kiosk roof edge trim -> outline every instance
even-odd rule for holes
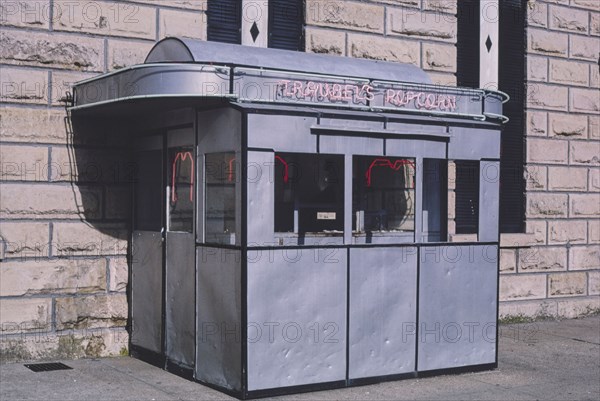
[[[120,107],[115,112],[127,112],[166,100],[173,105],[191,105],[200,100],[211,102],[235,102],[278,104],[422,115],[504,123],[508,120],[502,113],[502,104],[508,101],[508,96],[501,92],[479,89],[450,87],[432,84],[426,72],[414,65],[290,51],[175,38],[167,38],[158,42],[149,53],[144,64],[136,65],[79,82],[74,85],[72,111],[84,110],[88,112],[118,103]]]

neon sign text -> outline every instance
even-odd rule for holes
[[[374,99],[374,88],[370,85],[366,84],[360,85],[329,83],[310,81],[286,80],[282,80],[278,82],[279,93],[284,97],[302,100],[309,99],[313,100],[346,101],[358,103]]]
[[[378,88],[368,84],[355,84],[333,83],[299,80],[280,80],[277,84],[277,97],[285,99],[318,102],[342,102],[359,104],[369,102],[379,98],[383,100],[383,106],[402,108],[408,108],[447,111],[457,111],[457,96],[453,95],[420,91],[385,88]]]
[[[421,92],[386,89],[385,94],[385,103],[401,107],[413,103],[417,109],[423,109],[432,110],[437,109],[445,111],[455,111],[457,107],[456,104],[456,96],[438,94]]]

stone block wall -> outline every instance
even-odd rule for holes
[[[23,1],[1,0],[0,11],[0,253],[3,259],[0,263],[0,361],[116,355],[127,352],[128,336],[125,328],[128,316],[126,290],[128,275],[127,266],[128,234],[130,214],[129,192],[132,170],[120,133],[95,131],[73,137],[64,106],[65,97],[74,82],[106,72],[142,62],[157,39],[172,35],[206,39],[205,2],[190,0],[101,1],[31,0]]]
[[[456,0],[387,0],[353,1],[307,0],[305,14],[306,21],[305,40],[306,51],[413,64],[427,71],[435,84],[456,85],[456,43],[457,37]]]
[[[517,236],[505,236],[501,259],[502,274],[500,283],[501,317],[528,316],[574,317],[600,311],[600,135],[599,131],[600,95],[598,78],[600,51],[600,3],[596,0],[529,0],[527,14],[527,81],[525,86],[526,116],[526,231],[533,234],[525,247]]]

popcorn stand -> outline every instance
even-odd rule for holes
[[[443,373],[491,369],[497,366],[499,158],[504,94],[493,91],[436,86],[420,68],[409,65],[170,38],[158,42],[144,63],[75,84],[71,117],[76,120],[120,116],[128,122],[132,157],[138,169],[133,191],[130,273],[131,355],[240,398],[333,388]],[[454,243],[448,241],[448,162],[468,160],[479,165],[479,220],[477,241]]]

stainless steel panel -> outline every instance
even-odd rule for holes
[[[482,245],[472,246],[455,246],[450,244],[443,246],[423,246],[420,251],[418,354],[417,371],[423,371],[491,363],[495,361],[496,350],[497,296],[497,246]]]
[[[490,242],[495,242],[499,241],[499,191],[500,162],[490,161],[481,161],[480,165],[479,224],[479,241]]]
[[[500,157],[500,130],[490,130],[461,127],[450,127],[451,139],[448,148],[448,158],[458,160],[479,160],[483,158],[487,158],[496,159]]]
[[[363,233],[359,234],[353,234],[352,244],[399,244],[414,243],[414,232],[405,232],[403,233],[373,233],[368,235]]]
[[[289,233],[274,233],[276,245],[285,246],[296,246],[300,245],[309,246],[329,246],[344,245],[344,236],[340,234],[312,233],[309,235]]]
[[[316,153],[317,149],[317,136],[311,134],[310,126],[317,124],[316,118],[308,117],[277,115],[264,115],[250,114],[248,117],[248,147],[271,149],[284,152],[297,152]]]
[[[243,46],[189,39],[167,38],[158,43],[151,51],[145,62],[188,62],[192,61],[199,62],[233,64],[294,71],[302,70],[309,73],[331,74],[333,72],[351,77],[357,77],[363,75],[368,75],[378,79],[394,79],[407,82],[419,82],[428,83],[432,81],[424,71],[413,65],[380,61],[373,61],[349,58],[340,62],[339,58],[326,55],[287,51],[283,51],[275,49]]]
[[[132,266],[131,299],[132,326],[131,339],[132,344],[158,353],[162,352],[162,287],[163,283],[162,276],[162,240],[160,232],[134,231],[132,241]]]
[[[415,371],[416,327],[417,249],[413,247],[396,248],[386,247],[382,248],[350,249],[349,342],[349,379],[397,374]]]
[[[248,263],[248,390],[255,390],[318,383],[346,379],[346,341],[347,251],[341,248],[321,249],[297,249],[277,249],[247,256],[253,261]]]
[[[501,115],[502,113],[503,103],[506,99],[498,93],[487,93],[485,98],[484,105],[484,112],[489,113]]]
[[[446,125],[423,125],[422,120],[416,121],[406,121],[398,122],[391,121],[386,124],[386,129],[395,132],[400,132],[404,133],[408,135],[412,134],[415,135],[429,135],[433,137],[437,136],[444,137],[448,135]],[[402,116],[403,118],[407,119],[411,116]],[[399,116],[391,116],[388,118],[394,118]]]
[[[189,367],[194,366],[195,352],[195,278],[195,246],[194,235],[190,233],[168,232],[166,237],[166,356],[171,360]]]
[[[321,153],[338,153],[360,155],[383,155],[383,139],[379,138],[373,138],[350,136],[319,135],[319,148]],[[351,134],[353,125],[350,125],[347,134]],[[351,165],[347,166],[351,171]]]
[[[163,112],[145,113],[143,120],[137,119],[135,121],[135,127],[141,131],[155,132],[162,129],[170,129],[174,126],[193,125],[196,117],[197,111],[195,107],[185,107],[183,108],[179,108],[172,110],[167,110]]]
[[[303,74],[269,70],[262,66],[258,68],[251,68],[235,67],[233,81],[234,79],[233,89],[241,101],[250,102],[268,102],[285,103],[299,105],[312,105],[316,103],[323,105],[360,107],[367,108],[367,100],[368,94],[364,92],[369,86],[369,80],[327,75]]]
[[[82,82],[74,87],[77,107],[86,106],[130,99],[145,99],[155,97],[184,97],[189,96],[200,97],[226,97],[229,93],[230,86],[229,82],[230,68],[221,66],[185,64],[149,64],[134,66],[100,76],[91,80]]]
[[[274,154],[271,152],[256,152],[248,151],[247,180],[247,220],[247,237],[249,246],[266,246],[274,244],[274,163]]]
[[[440,86],[417,85],[405,83],[382,81],[372,81],[375,97],[371,105],[376,108],[437,115],[444,114],[456,114],[465,116],[482,118],[483,112],[482,108],[484,91],[479,89],[456,88]]]
[[[237,151],[241,151],[241,129],[242,121],[240,112],[234,109],[228,108],[219,109],[200,112],[198,114],[198,151],[202,153],[208,153]]]
[[[373,117],[378,115],[375,113],[370,113],[366,116],[356,116],[352,119],[336,118],[321,118],[319,122],[319,127],[325,128],[330,127],[333,129],[339,129],[352,131],[353,130],[359,132],[362,130],[375,130],[380,131],[384,129],[383,117],[380,117],[380,121],[375,121],[363,119],[357,119],[361,117]]]
[[[446,149],[447,143],[443,141],[433,141],[409,139],[386,139],[386,156],[393,156],[415,157],[438,158],[446,158]]]
[[[197,338],[195,378],[213,384],[233,390],[240,390],[242,385],[241,320],[241,254],[239,250],[205,247],[198,247],[196,258],[198,279],[197,280]]]
[[[188,146],[194,143],[194,136],[192,128],[188,127],[189,128],[172,129],[167,132],[167,147]]]

